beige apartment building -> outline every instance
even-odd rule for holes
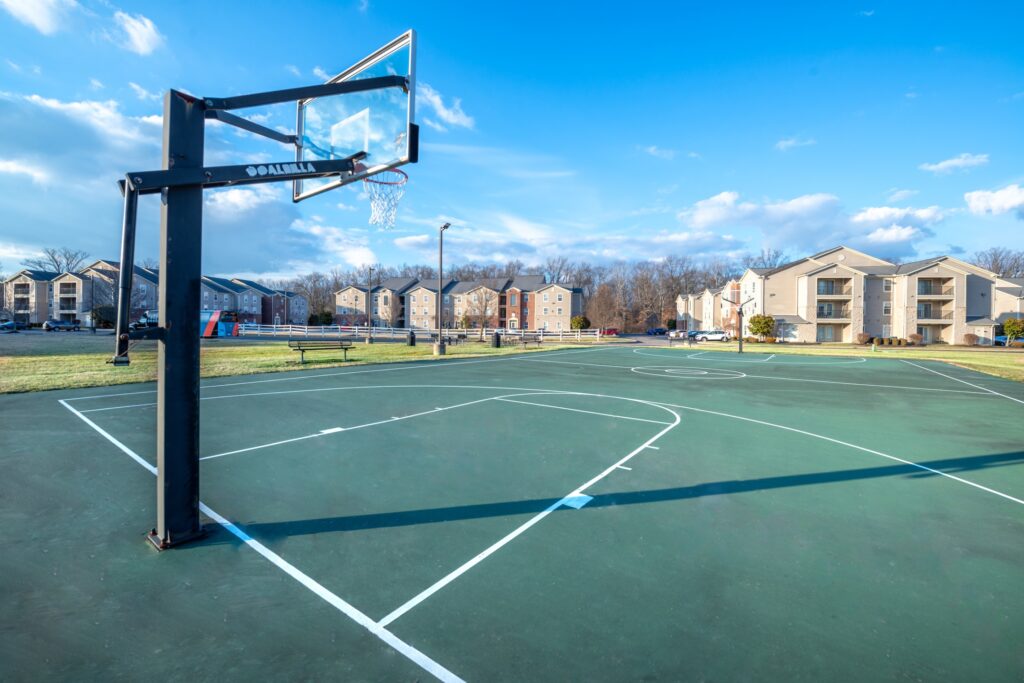
[[[908,338],[912,334],[920,334],[926,343],[962,344],[966,333],[977,334],[981,343],[990,343],[1002,321],[1020,312],[1024,282],[1006,278],[950,256],[940,256],[903,264],[895,264],[848,247],[840,246],[770,269],[748,269],[739,280],[740,297],[754,299],[744,311],[746,322],[752,314],[767,313],[776,319],[776,336],[786,341],[807,342],[854,342],[859,332],[880,337]]]
[[[423,280],[408,290],[405,294],[406,326],[415,329],[437,329],[437,282]],[[448,328],[453,327],[455,322],[453,299],[450,293],[456,282],[450,279],[442,282],[442,322],[441,327]]]
[[[31,324],[38,324],[50,319],[51,310],[53,306],[54,280],[60,277],[61,273],[33,270],[21,270],[3,282],[5,292],[4,299],[6,307],[15,320]]]

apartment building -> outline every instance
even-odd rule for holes
[[[442,326],[492,328],[567,330],[571,328],[571,318],[582,313],[582,293],[580,289],[557,283],[546,283],[543,276],[528,275],[516,277],[468,281],[446,280],[443,285]],[[335,292],[337,321],[341,324],[365,324],[368,315],[373,324],[394,326],[425,329],[436,329],[436,280],[417,280],[409,278],[394,278],[372,288],[362,285],[349,285]]]
[[[407,327],[414,329],[437,329],[437,281],[422,280],[406,291],[404,296],[405,304],[405,316]],[[454,302],[451,291],[457,282],[449,279],[442,282],[442,322],[441,327],[448,328],[453,327],[456,319],[454,313]]]
[[[848,247],[840,246],[770,269],[748,269],[739,280],[740,297],[754,299],[745,311],[745,325],[750,316],[760,313],[770,314],[776,321],[776,336],[787,341],[812,342],[853,342],[861,332],[874,336],[906,338],[919,333],[926,343],[962,343],[965,333],[978,334],[983,343],[990,343],[1001,322],[1019,310],[1024,285],[950,256],[940,256],[903,264],[895,264]]]
[[[109,260],[98,260],[81,271],[89,278],[90,297],[96,306],[116,307],[118,295],[120,262]],[[137,319],[146,312],[158,309],[158,294],[159,276],[157,271],[137,266],[133,266],[130,318]],[[90,318],[81,318],[87,325]]]
[[[305,298],[286,290],[275,290],[260,283],[251,280],[239,278],[233,278],[230,282],[247,287],[253,296],[259,297],[259,317],[258,322],[265,324],[284,325],[288,324],[299,325],[305,325],[308,321],[308,308]]]
[[[26,269],[15,274],[3,282],[5,291],[4,298],[7,308],[16,321],[39,324],[50,318],[54,296],[54,281],[62,274],[54,272]]]

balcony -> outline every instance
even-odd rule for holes
[[[847,308],[819,308],[817,309],[816,318],[819,320],[849,320],[851,315],[851,309]]]
[[[69,303],[62,300],[60,303],[58,310],[61,312],[77,312],[77,307],[74,301]]]
[[[954,297],[954,286],[946,286],[932,285],[921,282],[918,283],[917,294],[918,298],[929,298],[946,299]]]
[[[918,309],[916,319],[917,317],[918,322],[928,322],[932,321],[950,323],[953,319],[953,312],[946,312],[936,309]]]
[[[30,296],[31,291],[30,289],[30,285],[26,284],[15,284],[14,287],[14,296]]]
[[[817,289],[817,298],[851,298],[853,291],[853,287],[849,284],[844,285],[837,283],[833,283],[830,281],[819,281]]]

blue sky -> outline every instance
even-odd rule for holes
[[[317,83],[411,27],[419,32],[417,118],[422,125],[421,162],[407,168],[411,177],[394,232],[368,227],[369,206],[359,187],[340,189],[295,205],[284,183],[207,192],[203,265],[209,273],[286,276],[300,271],[370,263],[434,262],[436,224],[452,221],[445,247],[450,260],[520,260],[533,265],[555,254],[604,262],[620,259],[655,259],[671,254],[734,256],[770,245],[796,255],[841,243],[904,260],[941,253],[966,254],[992,246],[1024,247],[1024,3],[644,3],[631,12],[620,4],[574,3],[274,2],[118,3],[101,0],[0,0],[0,266],[8,272],[43,246],[84,248],[97,258],[118,256],[121,202],[114,183],[126,171],[159,168],[161,93],[172,87],[200,95],[220,96]],[[209,165],[289,160],[290,149],[210,124],[206,146]],[[139,256],[156,256],[159,204],[150,196],[141,202]],[[250,111],[269,126],[293,127],[293,105]]]

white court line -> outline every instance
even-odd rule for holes
[[[607,476],[623,465],[680,423],[681,419],[678,413],[666,408],[674,416],[675,421],[665,427],[637,448],[590,480],[570,492],[501,539],[393,611],[378,622],[382,626],[387,626],[465,573],[536,524],[562,505],[565,500],[582,495],[583,491]],[[617,398],[663,407],[663,405],[637,399],[627,399],[620,397],[602,396],[608,398]],[[579,395],[603,396],[596,394],[581,394]]]
[[[773,353],[765,359],[764,360],[763,362],[766,362],[770,360],[776,356],[777,355]]]
[[[620,469],[628,471],[632,471],[632,468],[624,466],[625,465],[618,465],[617,468]]]
[[[801,361],[785,362],[780,362],[779,365],[798,365],[827,366],[865,363],[868,359],[864,357],[845,359],[840,356],[810,355],[805,357],[832,359],[837,359],[831,362],[805,362]],[[716,352],[704,351],[696,354],[687,354],[685,358],[695,358],[701,354],[712,353],[712,356],[699,358],[700,360],[741,363],[756,363],[765,362],[765,359],[755,360],[746,360],[727,358],[716,358],[715,355],[724,355],[731,352]],[[655,353],[645,353],[643,348],[631,349],[632,354],[663,358],[667,355],[657,352],[658,347],[646,347],[655,351]],[[663,350],[669,350],[664,347],[659,348]],[[791,355],[799,357],[796,353]]]
[[[1018,399],[995,391],[982,386],[971,383],[918,364],[913,362],[900,359],[905,363],[947,378],[982,390],[988,393],[1005,398],[1018,403],[1024,404],[1024,400]]]
[[[612,418],[637,421],[662,425],[672,424],[667,422],[626,416],[572,408],[547,404],[524,401],[507,398],[497,398],[496,400],[506,402],[568,411],[588,414]]]
[[[255,551],[323,600],[439,680],[449,683],[464,683],[462,679],[425,654],[402,640],[346,601],[249,536],[234,524],[200,501],[201,511],[215,521]],[[126,446],[69,405],[65,400],[58,400],[62,405],[82,420],[120,450],[155,475],[157,470]]]
[[[385,372],[408,371],[425,368],[446,367],[461,365],[516,360],[524,355],[534,355],[537,351],[494,358],[436,361],[411,361],[398,363],[396,367],[366,369],[362,370],[344,370],[340,372],[326,373],[313,375],[296,373],[296,376],[282,377],[249,381],[217,384],[203,384],[202,389],[215,389],[219,388],[276,382],[329,378],[349,375]],[[157,390],[146,390],[61,399],[68,401],[78,401],[134,395],[155,394]],[[608,349],[602,347],[583,349],[573,349],[543,353],[548,356],[584,353]]]
[[[671,403],[659,403],[664,406],[739,420],[800,434],[855,449],[905,464],[967,485],[998,496],[1016,503],[1024,505],[1023,500],[1002,492],[927,466],[879,451],[833,438],[799,429],[752,418],[716,411]]]
[[[508,400],[503,397],[488,397],[480,399],[439,408],[433,408],[429,410],[403,416],[394,416],[386,419],[349,427],[338,427],[330,429],[321,430],[315,433],[297,437],[254,446],[201,457],[201,461],[209,460],[237,454],[259,450],[290,443],[366,428],[427,415],[433,415],[439,412],[472,405],[494,400]],[[534,392],[522,394],[511,394],[508,396],[534,395],[545,392]]]
[[[862,383],[815,379],[749,375],[744,373],[749,378],[777,381],[805,382],[867,387],[948,393],[954,393],[974,395],[986,395],[994,392],[986,392],[948,389]],[[570,361],[562,361],[524,358],[519,360],[527,362],[532,362],[614,368],[625,370],[642,370],[647,366],[638,366],[632,367],[620,365],[612,365]],[[696,368],[689,366],[678,366],[682,369],[704,369],[714,372],[725,371],[708,368]],[[652,366],[656,367],[669,367],[667,366]]]

